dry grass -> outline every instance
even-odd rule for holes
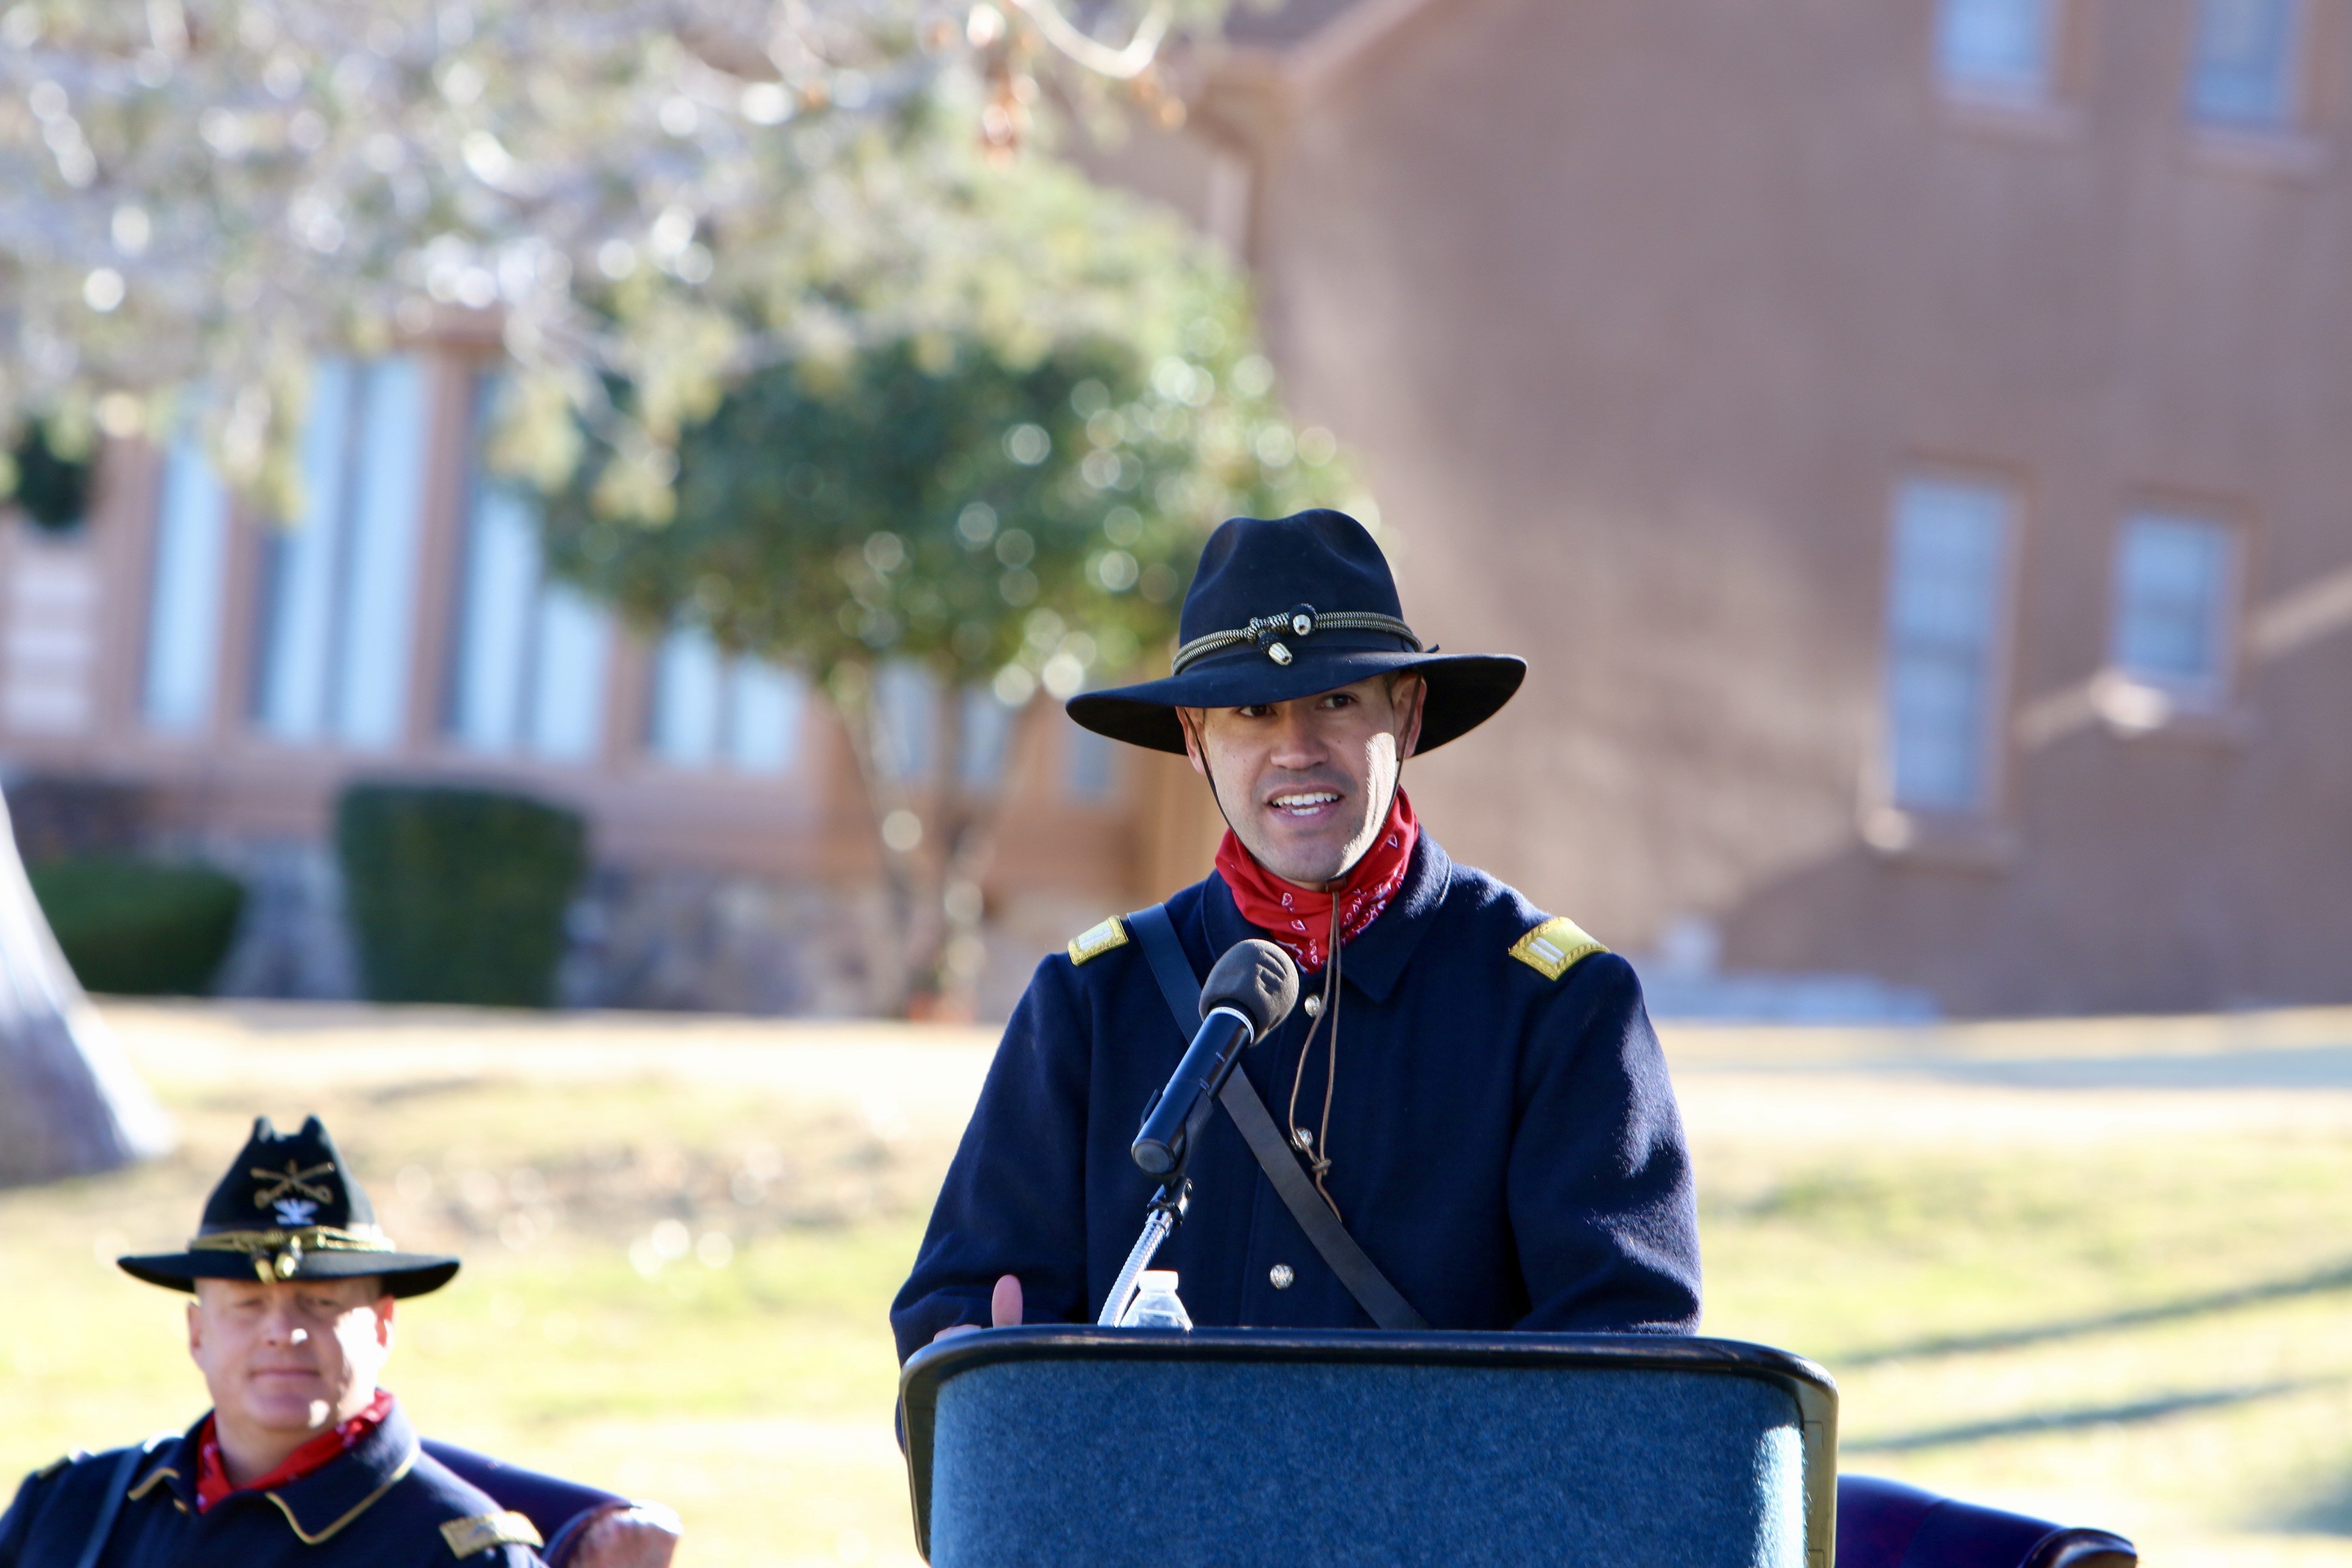
[[[112,1270],[117,1250],[176,1244],[253,1113],[326,1115],[403,1243],[462,1251],[468,1267],[451,1289],[407,1308],[394,1382],[429,1432],[674,1504],[690,1525],[685,1563],[898,1562],[912,1556],[889,1415],[895,1372],[884,1316],[987,1058],[988,1039],[970,1033],[637,1018],[528,1019],[455,1012],[122,1005],[110,1010],[138,1061],[180,1117],[186,1144],[172,1161],[113,1178],[0,1194],[0,1473],[190,1419],[203,1393],[179,1346],[175,1300]],[[2352,1016],[2283,1015],[2244,1019],[2009,1026],[1912,1034],[1680,1029],[1670,1039],[1701,1172],[1712,1332],[1780,1342],[1825,1362],[1843,1384],[1847,1466],[2134,1534],[2152,1564],[2352,1564],[2352,1237],[2345,1223],[2352,1134]]]

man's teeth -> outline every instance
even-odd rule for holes
[[[1339,798],[1334,792],[1314,792],[1303,794],[1279,795],[1275,798],[1273,804],[1277,809],[1294,811],[1310,810],[1326,804],[1336,802]]]

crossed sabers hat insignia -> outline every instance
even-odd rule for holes
[[[281,1173],[257,1167],[249,1169],[249,1174],[257,1181],[268,1184],[256,1194],[255,1202],[256,1208],[268,1208],[291,1191],[321,1204],[332,1203],[334,1194],[331,1186],[316,1184],[314,1178],[331,1174],[335,1168],[331,1162],[302,1169],[296,1161],[289,1159],[285,1171]]]

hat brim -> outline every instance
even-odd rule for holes
[[[291,1279],[299,1280],[382,1277],[387,1293],[401,1298],[427,1294],[446,1285],[460,1269],[459,1258],[394,1252],[321,1249],[304,1253]],[[138,1280],[168,1289],[193,1293],[197,1280],[206,1279],[252,1280],[257,1278],[251,1253],[209,1250],[117,1258],[118,1266]]]
[[[1413,753],[1425,754],[1477,727],[1503,707],[1517,690],[1527,672],[1524,659],[1505,655],[1432,655],[1395,649],[1335,649],[1283,668],[1261,656],[1204,664],[1160,680],[1076,695],[1065,705],[1072,720],[1096,733],[1130,744],[1181,755],[1186,748],[1176,708],[1224,708],[1289,700],[1329,691],[1378,675],[1411,670],[1427,684],[1421,733]]]

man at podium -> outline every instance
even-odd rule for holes
[[[1459,738],[1504,706],[1525,676],[1519,658],[1428,651],[1405,621],[1391,572],[1370,533],[1345,514],[1318,510],[1279,520],[1232,519],[1210,538],[1184,605],[1170,678],[1071,699],[1075,721],[1114,740],[1189,756],[1229,824],[1212,874],[1150,911],[1102,921],[1040,964],[1007,1029],[892,1318],[901,1361],[941,1335],[992,1324],[1094,1321],[1160,1185],[1129,1155],[1140,1120],[1182,1054],[1197,1018],[1180,1020],[1171,969],[1198,980],[1234,943],[1270,938],[1297,961],[1306,999],[1236,1067],[1262,1128],[1246,1134],[1230,1095],[1189,1152],[1190,1209],[1157,1263],[1178,1271],[1184,1307],[1198,1326],[1694,1332],[1701,1307],[1696,1225],[1687,1152],[1668,1075],[1632,968],[1579,929],[1486,874],[1452,862],[1416,817],[1400,780],[1402,760]]]

